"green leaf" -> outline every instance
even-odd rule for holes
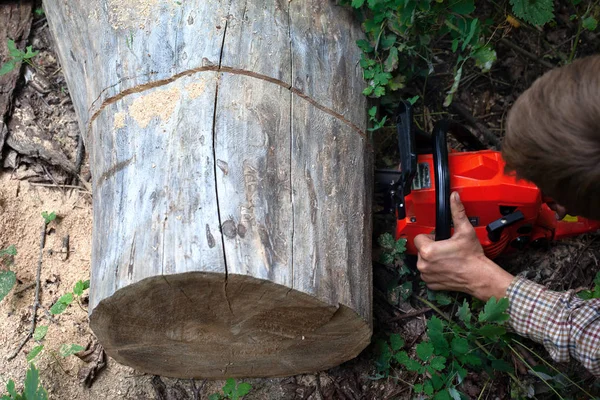
[[[381,86],[379,86],[375,88],[373,93],[375,97],[377,97],[378,98],[383,96],[384,94],[385,96],[385,88]]]
[[[506,312],[509,306],[508,298],[502,298],[497,301],[495,297],[491,297],[485,305],[483,311],[479,315],[479,322],[503,322],[508,320],[509,316]]]
[[[34,347],[33,347],[31,351],[28,354],[26,358],[28,363],[35,359],[36,356],[43,350],[44,346],[45,345],[38,345]]]
[[[435,301],[439,304],[443,306],[451,304],[453,300],[444,292],[438,291],[436,291],[434,297],[435,295]]]
[[[352,7],[357,8],[359,8],[363,6],[365,2],[365,0],[352,0],[352,4],[351,2]]]
[[[368,110],[368,114],[371,118],[375,118],[377,113],[377,106],[374,106]]]
[[[475,9],[475,7],[474,0],[452,0],[450,3],[450,9],[454,12],[462,15],[472,13]]]
[[[394,352],[398,351],[403,348],[403,347],[405,343],[401,335],[399,334],[393,334],[391,335],[390,336],[390,344],[391,348]]]
[[[427,361],[433,354],[434,350],[434,345],[430,342],[420,342],[416,347],[416,353],[419,358],[423,361]]]
[[[462,400],[461,393],[456,389],[452,387],[453,388],[448,388],[448,390],[450,397],[454,400]]]
[[[464,41],[462,46],[462,50],[464,51],[471,41],[479,29],[479,20],[476,18],[472,20],[470,25],[469,26],[469,31]]]
[[[449,345],[443,334],[444,324],[438,317],[434,316],[427,322],[428,329],[427,334],[431,342],[434,346],[436,355],[439,355],[447,357],[449,354]]]
[[[0,67],[0,76],[4,75],[14,70],[16,63],[12,60],[11,60],[7,62]]]
[[[16,59],[21,59],[22,57],[23,52],[17,48],[15,43],[14,40],[8,39],[7,42],[7,47],[9,51],[10,56]]]
[[[424,370],[424,366],[417,361],[409,358],[403,365],[405,366],[408,371],[422,373]]]
[[[463,302],[462,306],[460,306],[456,314],[456,315],[459,319],[460,320],[467,325],[469,325],[471,321],[472,317],[472,315],[469,304],[465,298]]]
[[[405,99],[412,105],[413,105],[417,102],[420,97],[421,96],[417,95],[416,96],[409,98]],[[406,243],[406,239],[401,239],[404,240],[404,246]]]
[[[48,224],[56,219],[56,215],[55,212],[53,212],[49,213],[45,211],[41,214],[44,219],[46,224]]]
[[[11,379],[10,379],[6,387],[8,392],[12,398],[16,398],[17,396],[17,394],[15,386],[15,382]]]
[[[371,86],[366,87],[363,91],[362,94],[366,96],[370,96],[373,92],[373,87]]]
[[[73,293],[78,296],[81,296],[83,293],[84,289],[84,285],[83,281],[79,280],[75,285],[73,289]]]
[[[47,400],[47,394],[45,390],[41,387],[39,379],[39,372],[32,363],[27,371],[26,378],[24,384],[23,396],[24,400]]]
[[[395,91],[404,88],[405,86],[406,77],[402,75],[396,75],[388,84],[388,88],[393,91]]]
[[[489,324],[491,325],[486,325],[482,327],[477,330],[477,333],[482,336],[490,339],[505,335],[507,330],[503,327],[498,325],[493,325]]]
[[[89,289],[90,287],[90,281],[89,279],[84,281],[83,282],[83,290]]]
[[[470,353],[460,357],[462,362],[473,367],[477,367],[481,365],[482,363],[481,359],[475,355],[471,353]]]
[[[36,341],[41,341],[46,335],[48,330],[48,326],[38,326],[35,330],[34,334],[33,335],[33,339]]]
[[[446,358],[442,356],[434,356],[430,361],[430,365],[433,369],[437,371],[441,371],[445,368]]]
[[[221,395],[217,393],[215,393],[211,394],[208,398],[208,400],[220,400],[222,399]]]
[[[454,94],[455,94],[458,89],[459,85],[462,75],[462,65],[456,72],[454,77],[454,81],[449,91],[448,91],[443,104],[444,107],[448,107],[452,102]]]
[[[403,254],[406,250],[406,244],[407,240],[405,239],[400,239],[395,242],[395,244],[394,249],[397,254]]]
[[[448,391],[446,390],[444,390],[437,393],[436,394],[433,398],[433,400],[452,400]]]
[[[394,263],[395,257],[392,253],[383,251],[380,255],[380,262],[387,265],[390,265]]]
[[[413,285],[412,281],[407,281],[398,287],[398,291],[401,298],[405,301],[409,299],[413,292]]]
[[[469,349],[469,344],[467,340],[463,338],[457,337],[456,337],[452,339],[451,346],[453,353],[460,355],[463,355],[468,353]]]
[[[392,47],[389,51],[389,54],[384,63],[384,70],[387,72],[391,72],[395,71],[398,67],[399,58],[398,55],[398,50],[396,47]]]
[[[396,35],[392,34],[388,35],[385,35],[381,40],[381,47],[385,50],[392,49],[393,47],[392,46],[396,43],[397,37]]]
[[[423,392],[424,388],[423,389],[423,384],[415,384],[413,388],[414,392],[417,394],[419,394]]]
[[[72,303],[73,299],[73,293],[68,293],[64,295],[50,308],[50,313],[55,315],[64,312],[68,306]]]
[[[510,2],[513,7],[513,11],[516,16],[531,24],[541,26],[551,21],[554,17],[554,7],[553,0],[510,0]]]
[[[1,250],[0,251],[0,257],[9,256],[16,256],[17,254],[17,250],[15,245],[12,245],[5,249]]]
[[[586,29],[592,31],[596,30],[598,23],[598,22],[594,17],[590,16],[588,17],[583,19],[582,22],[582,26]]]
[[[85,350],[85,347],[75,344],[64,344],[60,347],[59,352],[62,357],[67,357],[78,352]]]
[[[239,397],[240,398],[244,396],[250,392],[252,388],[252,386],[248,383],[240,383],[237,387],[237,394]]]
[[[26,48],[26,52],[23,56],[24,59],[30,59],[34,57],[39,54],[39,51],[34,51],[32,50],[32,46],[27,46]]]
[[[11,271],[0,271],[0,301],[2,301],[11,290],[16,282],[16,274]]]
[[[356,41],[357,46],[365,53],[370,53],[374,51],[374,49],[372,45],[371,45],[369,41],[363,39]]]
[[[459,43],[459,39],[458,38],[454,38],[451,44],[451,46],[452,52],[455,53],[458,48]]]
[[[390,368],[390,361],[392,358],[392,354],[388,345],[385,341],[381,340],[376,341],[376,346],[378,350],[378,356],[375,362],[376,367],[379,372],[383,372],[388,373]]]
[[[441,375],[436,373],[431,375],[431,379],[433,386],[436,391],[441,389],[444,385],[444,380]]]
[[[475,61],[476,66],[480,68],[484,72],[488,72],[491,68],[494,62],[496,61],[497,57],[496,51],[492,49],[489,45],[485,45],[487,46],[483,46],[473,53],[472,56]]]
[[[434,389],[431,381],[429,380],[425,380],[423,386],[423,392],[428,396],[432,396],[434,392]]]

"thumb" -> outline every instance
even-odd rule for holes
[[[455,232],[462,232],[469,231],[473,229],[471,224],[468,218],[463,204],[460,199],[458,192],[453,192],[450,199],[450,203],[451,211],[454,227]]]
[[[434,235],[420,234],[413,239],[413,243],[419,252],[423,246],[428,243],[434,242]]]

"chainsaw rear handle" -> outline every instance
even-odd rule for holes
[[[450,239],[451,235],[451,227],[452,221],[450,205],[450,175],[448,159],[447,138],[447,133],[451,132],[455,138],[465,146],[469,150],[482,150],[486,148],[471,132],[462,125],[456,122],[448,120],[440,120],[434,127],[432,138],[432,143],[436,200],[436,220],[435,241]]]

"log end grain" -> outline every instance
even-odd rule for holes
[[[330,368],[355,357],[370,343],[371,331],[368,323],[353,310],[343,305],[331,306],[306,294],[272,282],[242,275],[230,275],[202,272],[190,272],[180,274],[155,276],[126,287],[100,302],[91,314],[90,321],[92,328],[110,356],[119,362],[151,374],[182,378],[269,377],[286,376]]]

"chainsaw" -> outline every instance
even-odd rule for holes
[[[545,197],[536,185],[504,172],[505,164],[499,151],[488,150],[465,126],[450,120],[441,120],[435,124],[431,135],[415,128],[412,117],[412,108],[409,103],[401,102],[397,117],[397,131],[399,147],[400,163],[398,170],[377,170],[376,175],[376,185],[384,188],[384,212],[394,214],[396,218],[395,240],[406,239],[406,254],[417,255],[413,240],[416,235],[435,233],[435,240],[450,239],[453,229],[450,208],[450,195],[454,190],[459,193],[466,212],[487,257],[493,259],[501,254],[530,247],[544,247],[554,240],[600,230],[600,222],[569,215],[558,221],[555,212],[548,207],[549,198]],[[467,151],[448,150],[447,139],[448,134],[452,135]]]

